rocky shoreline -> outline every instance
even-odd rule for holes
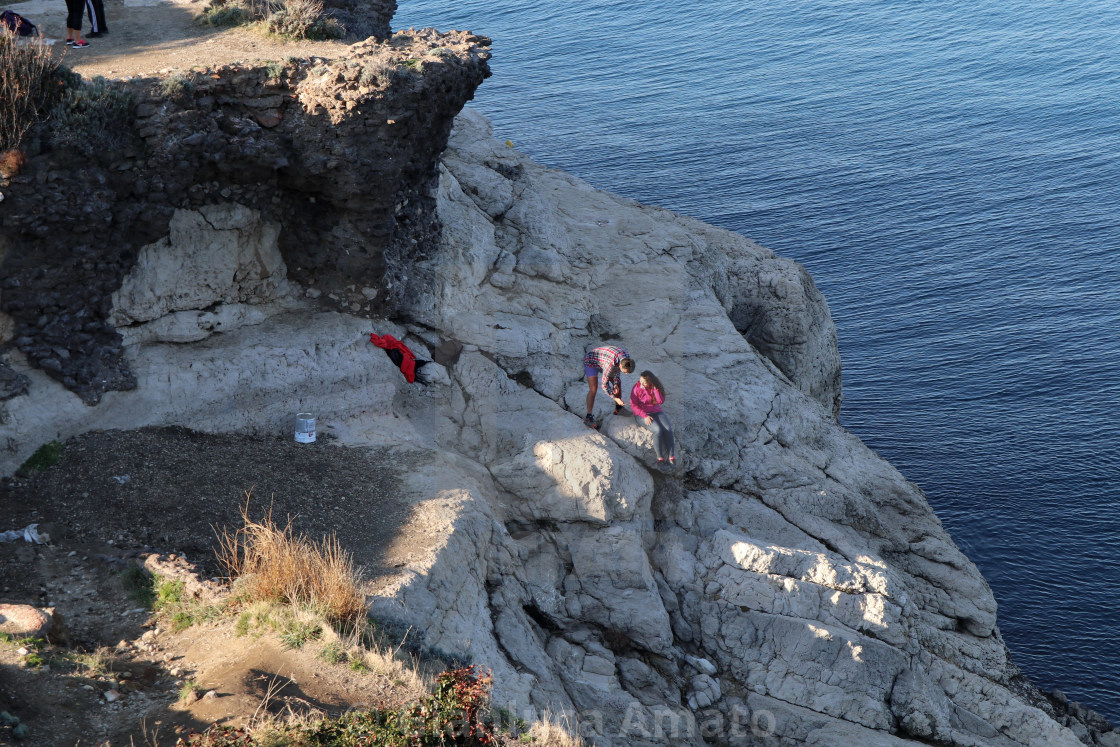
[[[826,302],[803,268],[740,236],[594,189],[569,175],[539,166],[494,137],[486,118],[462,107],[487,74],[488,38],[413,30],[353,46],[347,58],[197,72],[183,91],[155,79],[132,83],[138,103],[122,151],[83,170],[47,148],[3,184],[0,301],[6,394],[0,404],[0,473],[10,475],[42,442],[79,437],[148,476],[144,491],[110,485],[116,463],[80,478],[103,483],[83,496],[62,467],[26,484],[4,481],[4,502],[22,522],[33,511],[87,515],[90,529],[115,534],[163,479],[173,484],[148,533],[128,541],[155,545],[176,525],[198,526],[234,509],[246,481],[286,478],[309,500],[291,504],[316,528],[345,528],[355,550],[371,543],[371,613],[423,631],[427,644],[494,669],[494,701],[519,714],[566,713],[595,744],[1116,745],[1120,735],[1088,709],[1042,696],[1020,675],[998,633],[995,599],[980,573],[953,543],[917,488],[839,425],[841,361]],[[600,433],[581,425],[585,387],[578,362],[587,346],[616,340],[665,382],[683,457],[674,471],[655,464],[648,431],[626,416],[608,416]],[[217,443],[232,454],[262,445],[271,457],[214,473],[205,491],[192,481],[200,454]],[[393,333],[429,362],[424,382],[411,385],[368,337]],[[392,489],[354,506],[331,479],[355,453],[372,461],[349,477],[354,489],[381,480]],[[64,227],[83,239],[77,249],[47,225],[73,202],[113,216],[92,229],[77,216]],[[294,413],[315,412],[325,433],[312,458],[289,441]],[[101,528],[96,515],[127,492],[127,508]]]

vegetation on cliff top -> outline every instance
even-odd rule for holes
[[[254,24],[263,32],[290,39],[326,40],[343,38],[347,31],[343,24],[335,17],[324,11],[322,0],[212,0],[194,20],[199,25],[221,27]]]
[[[5,27],[0,27],[0,156],[19,147],[28,133],[48,110],[61,99],[66,90],[72,85],[74,76],[52,57],[50,47],[38,40],[27,42],[17,41],[17,37]]]

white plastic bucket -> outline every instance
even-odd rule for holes
[[[295,441],[301,443],[312,443],[316,441],[316,421],[314,416],[310,413],[298,413],[296,416]]]

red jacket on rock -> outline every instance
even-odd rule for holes
[[[370,338],[371,343],[381,348],[385,349],[390,358],[397,364],[408,383],[415,383],[416,358],[410,349],[401,342],[391,335],[386,334],[381,336],[371,333]]]

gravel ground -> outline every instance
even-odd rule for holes
[[[42,471],[0,481],[0,530],[16,529],[38,521],[58,540],[103,545],[122,555],[148,550],[179,553],[214,572],[215,527],[238,528],[247,493],[251,491],[250,515],[257,520],[270,510],[280,525],[291,518],[294,532],[317,539],[334,532],[344,547],[354,553],[356,562],[374,574],[385,567],[384,551],[408,517],[410,505],[398,495],[396,472],[402,465],[389,454],[324,442],[301,444],[282,438],[203,434],[180,428],[153,428],[134,431],[91,432],[66,442],[59,463]]]

